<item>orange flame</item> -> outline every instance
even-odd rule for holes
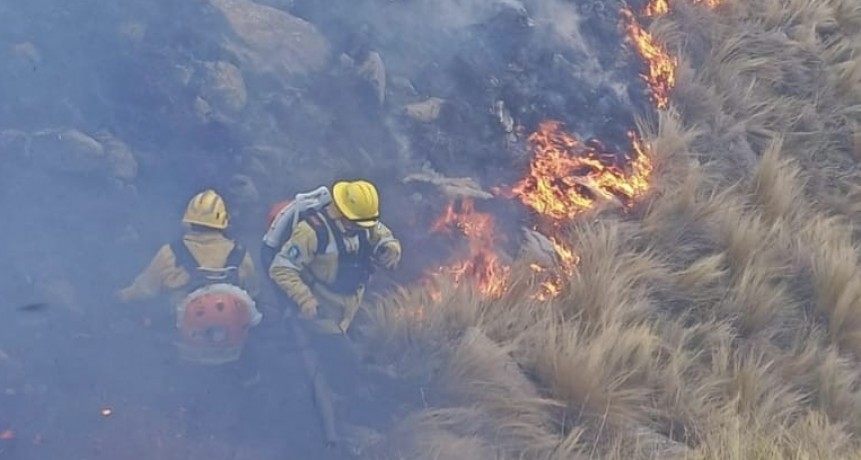
[[[702,4],[708,8],[713,9],[719,6],[724,1],[722,0],[694,0],[693,3],[696,4]]]
[[[653,0],[646,6],[644,14],[647,17],[653,17],[665,14],[669,12],[669,6],[667,0]]]
[[[565,281],[574,274],[574,268],[579,262],[579,258],[572,249],[565,245],[555,237],[551,237],[550,240],[554,247],[558,262],[556,270],[550,271],[537,264],[532,264],[531,267],[534,272],[543,275],[544,280],[539,283],[540,291],[534,297],[541,301],[545,301],[557,297],[562,293]]]
[[[510,268],[500,262],[495,246],[499,239],[495,230],[495,221],[491,214],[475,211],[473,200],[469,199],[462,200],[449,204],[445,212],[433,223],[432,232],[450,234],[457,233],[466,239],[467,243],[466,257],[446,267],[442,267],[440,271],[453,277],[454,283],[460,283],[467,279],[477,282],[479,292],[486,296],[496,298],[502,295],[507,287]]]
[[[620,11],[626,22],[627,40],[633,44],[639,55],[647,62],[649,69],[648,74],[642,76],[651,89],[653,100],[659,108],[666,109],[669,103],[669,92],[675,86],[676,78],[676,71],[678,64],[678,59],[668,53],[664,46],[656,42],[653,36],[638,23],[630,9],[624,8]]]
[[[644,10],[644,17],[655,17],[669,13],[670,9],[668,2],[668,0],[651,0],[646,6]],[[721,4],[724,0],[693,0],[693,4],[701,4],[710,9],[714,9]]]
[[[512,192],[525,204],[540,214],[558,221],[572,218],[595,206],[598,200],[622,199],[627,205],[634,198],[643,194],[648,189],[652,166],[639,141],[630,133],[636,154],[631,164],[632,174],[627,174],[614,164],[615,156],[602,151],[599,142],[583,143],[563,130],[561,122],[550,120],[541,123],[538,130],[527,139],[534,145],[535,154],[531,162],[529,174],[513,187]]]

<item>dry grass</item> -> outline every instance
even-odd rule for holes
[[[655,177],[651,194],[633,214],[606,212],[570,224],[569,241],[581,259],[562,296],[547,302],[536,301],[528,267],[514,267],[515,284],[500,300],[485,300],[465,287],[445,289],[441,302],[431,302],[416,288],[380,302],[370,338],[373,348],[414,362],[436,363],[451,404],[421,411],[405,427],[411,441],[395,458],[474,459],[682,458],[689,459],[816,459],[861,458],[861,365],[861,271],[858,228],[861,221],[861,93],[861,4],[854,0],[727,0],[715,11],[676,0],[671,14],[652,23],[652,31],[681,57],[681,69],[671,108],[639,128],[654,154]]]

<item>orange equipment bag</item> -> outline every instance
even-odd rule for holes
[[[224,283],[205,286],[189,294],[179,307],[177,316],[180,339],[178,345],[182,359],[203,364],[220,364],[237,360],[241,355],[249,329],[260,322],[261,314],[257,311],[253,300],[248,293],[236,286]]]

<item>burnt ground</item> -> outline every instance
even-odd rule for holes
[[[4,333],[8,368],[15,372],[4,376],[4,394],[0,400],[1,423],[15,431],[16,438],[0,458],[28,459],[59,458],[115,459],[120,458],[150,459],[355,458],[352,450],[374,439],[370,430],[386,430],[421,398],[416,388],[371,371],[359,373],[345,361],[324,363],[333,388],[339,428],[345,442],[340,449],[324,449],[319,422],[296,345],[283,325],[271,319],[255,330],[240,364],[221,367],[200,367],[179,362],[171,345],[172,318],[155,303],[104,312],[112,318],[94,331],[94,322],[73,318],[48,305],[41,311],[10,313],[4,327],[15,327],[15,335]],[[350,366],[350,379],[338,379],[344,366]],[[101,414],[102,409],[111,409],[110,415]]]

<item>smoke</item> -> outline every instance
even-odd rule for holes
[[[17,315],[2,322],[0,347],[34,358],[29,367],[33,379],[73,382],[81,391],[95,379],[146,381],[144,364],[158,367],[164,349],[144,346],[153,330],[140,327],[145,317],[169,323],[170,311],[155,303],[137,307],[118,306],[111,296],[143,269],[159,246],[179,236],[181,213],[191,195],[210,186],[226,195],[235,223],[231,231],[255,253],[269,206],[287,196],[344,177],[365,177],[377,181],[383,196],[384,219],[404,242],[408,263],[396,279],[410,282],[440,256],[439,246],[428,246],[427,228],[446,202],[430,188],[400,182],[403,177],[427,167],[451,177],[474,177],[485,189],[517,182],[530,155],[525,138],[543,119],[557,118],[582,137],[598,136],[611,147],[625,145],[633,108],[645,101],[622,48],[615,2],[547,0],[361,0],[345,2],[310,0],[220,0],[216,1],[132,0],[121,2],[32,0],[25,2],[0,1],[0,81],[0,212],[2,219],[0,286],[5,307],[45,301],[53,307],[33,316],[26,333],[15,334]],[[69,362],[79,362],[90,352],[107,360],[105,347],[68,346],[72,337],[110,337],[131,334],[119,349],[135,351],[140,362],[87,363],[89,378],[66,363],[59,370],[45,366],[50,354],[61,348]],[[524,213],[516,204],[502,201],[496,205],[515,220]],[[128,371],[124,377],[110,374],[110,368]],[[244,15],[244,29],[230,14]]]

